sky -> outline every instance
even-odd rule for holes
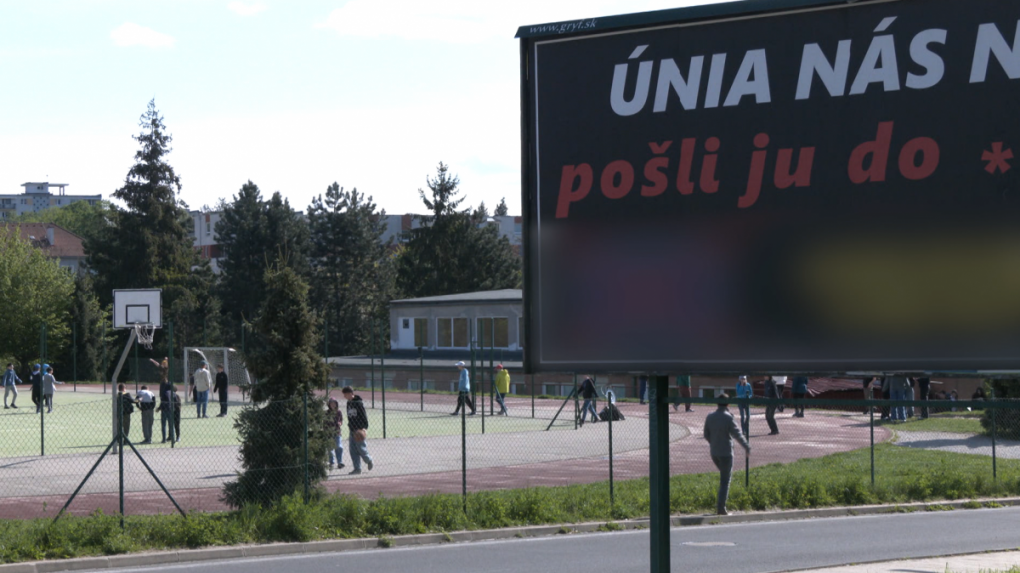
[[[277,190],[301,211],[333,182],[369,195],[388,213],[423,212],[418,193],[443,161],[459,177],[466,206],[484,202],[490,210],[504,197],[512,215],[520,213],[519,41],[514,39],[518,26],[704,4],[711,0],[223,0],[0,0],[0,185],[0,193],[20,193],[26,181],[69,183],[68,194],[110,194],[122,185],[137,149],[138,119],[153,98],[174,141],[168,160],[183,181],[181,197],[193,210],[228,200],[250,179],[268,196]]]

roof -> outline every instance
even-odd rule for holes
[[[390,305],[403,306],[441,304],[453,304],[495,302],[523,302],[522,289],[504,289],[502,290],[473,292],[438,296],[396,300],[391,301]]]
[[[744,0],[738,1],[637,13],[522,26],[517,31],[516,38],[530,38],[560,36],[583,35],[624,28],[630,28],[654,25],[752,15],[761,13],[847,4],[847,0]]]
[[[53,223],[0,223],[7,230],[20,225],[20,235],[23,240],[31,242],[34,246],[43,250],[49,257],[62,259],[86,256],[83,244],[83,238]],[[54,230],[53,244],[49,243],[47,231],[50,227]]]

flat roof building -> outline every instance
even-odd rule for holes
[[[87,201],[91,206],[102,200],[102,195],[72,195],[66,194],[66,188],[70,184],[62,183],[38,182],[28,182],[21,185],[25,190],[20,194],[0,194],[0,221],[13,218],[24,213],[37,212],[53,207],[59,207],[66,206],[79,201]]]

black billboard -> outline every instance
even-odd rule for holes
[[[1020,2],[997,0],[903,0],[856,3],[731,16],[714,20],[660,22],[624,29],[565,28],[566,33],[522,38],[523,147],[525,238],[526,363],[530,371],[626,371],[693,372],[1020,368],[1020,68]],[[745,1],[748,11],[763,4]]]

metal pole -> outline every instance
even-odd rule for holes
[[[869,405],[870,425],[870,454],[871,476],[871,483],[873,488],[875,484],[875,447],[874,430],[875,426],[874,421],[874,408]]]
[[[324,362],[327,367],[326,370],[324,385],[324,390],[328,391],[329,373],[328,360],[329,352],[328,323],[328,318],[324,318]]]
[[[102,374],[103,382],[103,393],[106,394],[106,382],[105,380],[108,373],[108,348],[106,320],[105,317],[102,321],[102,331],[103,353],[103,370]]]
[[[997,410],[993,402],[991,410],[992,436],[992,456],[993,476],[993,480],[997,482],[997,427],[996,418]],[[991,400],[994,402],[995,398],[994,387],[992,387],[990,393]]]
[[[246,338],[245,333],[246,329],[244,324],[242,321],[241,328],[241,340],[242,354],[246,353]]]
[[[385,374],[385,347],[382,328],[379,329],[380,351],[380,366],[382,390],[382,415],[383,439],[387,439],[386,408],[386,397]]]
[[[124,527],[124,463],[123,456],[124,450],[123,446],[125,438],[123,430],[123,405],[120,401],[123,397],[118,395],[118,402],[117,406],[118,414],[118,457],[119,479],[119,497],[120,519],[120,525],[123,531]]]
[[[173,322],[169,321],[167,325],[168,329],[168,350],[167,355],[169,358],[168,364],[167,381],[173,389],[173,385],[172,381],[174,360],[175,356],[173,334]],[[175,414],[173,397],[175,393],[172,389],[168,405],[171,449],[175,447],[176,441],[174,418]]]
[[[306,504],[309,498],[310,481],[309,472],[308,441],[308,392],[303,392],[303,419],[304,423],[303,440],[303,454],[304,476],[304,497]]]
[[[423,357],[423,353],[422,348],[420,345],[418,348],[419,353],[420,371],[420,411],[424,412],[424,378]]]
[[[490,416],[494,414],[494,333],[494,324],[495,318],[492,317],[490,327],[489,364],[490,396]]]
[[[371,365],[371,376],[370,380],[371,398],[371,408],[375,410],[375,358],[376,340],[374,327],[374,323],[370,328],[370,335],[371,341],[370,345]]]
[[[204,314],[203,317],[203,347],[208,347],[207,332],[207,318]]]
[[[466,516],[467,513],[467,485],[466,478],[467,470],[466,447],[466,415],[467,405],[466,403],[461,406],[462,436],[462,497],[463,511]],[[470,399],[470,394],[463,397],[466,400]]]
[[[670,546],[669,541],[670,529],[669,494],[669,451],[668,388],[668,376],[649,376],[649,458],[650,480],[650,572],[655,573],[670,573]]]
[[[745,453],[745,488],[749,488],[749,453]],[[747,412],[748,416],[746,438],[750,446],[750,409],[749,399],[745,398],[744,400],[748,402],[747,407]]]
[[[77,322],[72,322],[73,346],[72,345],[73,357],[73,372],[74,392],[76,392],[77,380]]]
[[[578,420],[579,408],[577,392],[577,374],[573,372],[573,387],[574,403],[575,409],[573,419],[574,417],[574,429],[577,430],[578,428]]]
[[[615,507],[614,474],[613,430],[614,406],[613,394],[611,390],[607,394],[608,410],[609,414],[608,419],[609,449],[609,481],[611,510]]]
[[[39,407],[40,417],[40,456],[45,456],[45,405],[44,394],[41,393],[39,397],[40,401]]]
[[[534,420],[535,417],[535,376],[533,373],[531,376],[531,415]]]

